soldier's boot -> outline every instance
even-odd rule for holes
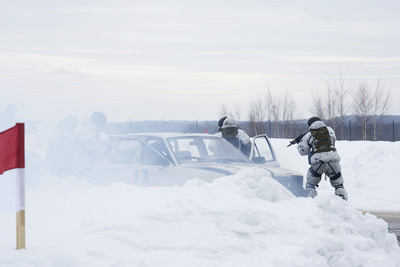
[[[314,185],[307,182],[306,185],[306,189],[308,192],[307,198],[308,197],[309,197],[313,198],[317,196],[318,194],[316,190],[317,185]]]
[[[348,196],[347,192],[344,187],[342,183],[341,185],[335,186],[335,195],[336,195],[340,197],[346,201],[348,200]]]

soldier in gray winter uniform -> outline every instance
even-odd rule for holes
[[[220,128],[219,127],[219,132],[214,135],[219,136],[221,136],[237,148],[248,157],[249,157],[251,147],[251,143],[250,138],[245,131],[244,131],[238,127],[236,119],[231,117],[225,117],[221,118],[218,124]]]
[[[345,200],[349,199],[347,193],[343,185],[344,181],[341,172],[340,157],[336,150],[335,145],[336,137],[332,128],[326,125],[317,117],[311,117],[308,121],[310,131],[302,137],[297,146],[299,153],[303,156],[308,155],[310,167],[307,174],[307,181],[306,188],[309,192],[309,197],[315,197],[317,194],[316,188],[320,182],[322,174],[324,174],[330,178],[330,183],[335,189],[335,194]]]

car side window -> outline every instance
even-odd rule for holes
[[[171,148],[175,154],[175,155],[184,154],[187,158],[190,154],[190,157],[200,157],[200,150],[198,142],[192,138],[178,138],[180,139],[175,139],[174,142],[169,143]]]
[[[143,145],[141,150],[138,155],[137,163],[143,165],[162,166],[167,166],[169,165],[169,161],[165,158],[159,155],[154,151],[150,148],[145,145]]]
[[[140,141],[132,139],[123,139],[118,143],[117,142],[116,147],[112,153],[110,160],[111,163],[128,164],[132,164],[136,155],[137,152],[141,145]]]
[[[257,157],[262,157],[266,160],[264,161],[272,161],[274,160],[273,155],[271,149],[267,140],[264,136],[260,136],[260,137],[255,138],[254,142],[254,146],[253,155],[252,154],[253,159]]]
[[[163,139],[159,138],[151,137],[147,137],[144,141],[154,149],[162,155],[169,159],[172,163],[173,162],[172,158]]]
[[[189,163],[192,162],[196,162],[202,159],[204,155],[204,148],[202,154],[202,150],[201,145],[205,146],[201,139],[200,140],[189,137],[185,137],[181,138],[173,138],[168,140],[168,143],[175,157],[179,164]]]

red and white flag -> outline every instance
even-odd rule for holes
[[[0,133],[0,211],[16,211],[25,210],[25,160],[24,149],[25,144],[24,135],[24,123],[18,123],[13,127]]]

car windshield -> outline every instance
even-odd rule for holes
[[[236,148],[224,139],[210,136],[184,136],[180,137],[167,138],[167,142],[179,164],[198,162],[207,162],[230,163],[252,163],[249,159]]]

